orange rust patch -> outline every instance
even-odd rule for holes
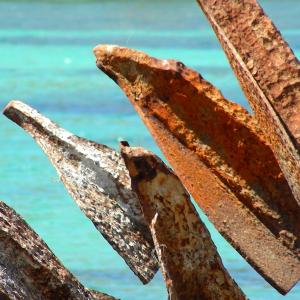
[[[125,48],[115,46],[112,52],[107,53],[105,46],[100,46],[95,49],[98,67],[115,79],[127,95],[176,172],[194,198],[216,227],[249,262],[274,286],[284,294],[298,281],[300,274],[300,224],[298,220],[300,209],[284,177],[273,153],[255,119],[239,106],[225,99],[219,91],[194,71],[175,61],[160,61],[140,52]],[[289,271],[293,275],[288,278],[284,275]],[[288,232],[292,238],[287,238],[283,232]]]

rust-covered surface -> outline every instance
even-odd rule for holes
[[[124,91],[150,131],[177,174],[197,202],[217,228],[227,239],[265,279],[282,293],[286,293],[300,278],[300,241],[300,225],[298,218],[300,212],[298,204],[294,198],[269,145],[254,118],[238,105],[224,99],[221,93],[196,72],[175,61],[169,60],[158,60],[140,52],[117,46],[103,45],[95,48],[94,52],[97,59],[97,66],[113,79]]]
[[[94,291],[90,291],[80,284],[76,278],[62,265],[44,242],[27,224],[16,212],[0,200],[0,299],[23,300],[39,300],[43,299],[48,300],[113,300],[113,297]]]
[[[80,138],[61,128],[35,110],[20,101],[11,101],[5,109],[4,114],[28,132],[42,148],[56,169],[61,179],[75,201],[81,209],[112,246],[124,259],[127,264],[143,283],[150,281],[158,269],[158,265],[150,232],[145,222],[136,194],[132,191],[128,172],[120,155],[111,148]]]
[[[258,3],[254,0],[231,1],[225,0],[197,0],[210,22],[226,53],[238,79],[258,119],[260,126],[265,133],[267,138],[284,174],[287,179],[296,199],[300,206],[300,161],[299,157],[300,129],[300,67],[299,62],[273,23],[264,13]]]
[[[131,176],[133,188],[138,195],[145,218],[151,230],[167,289],[171,300],[203,299],[242,299],[246,298],[227,272],[204,224],[200,219],[191,201],[187,192],[177,176],[154,154],[142,148],[133,148],[123,145],[121,152]]]

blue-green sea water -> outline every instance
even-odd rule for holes
[[[102,43],[117,44],[139,49],[159,58],[174,58],[197,70],[208,80],[221,89],[225,96],[249,108],[229,65],[208,23],[194,0],[174,1],[148,1],[144,0],[112,1],[0,1],[0,106],[4,107],[10,99],[20,99],[33,106],[62,126],[78,135],[117,148],[119,139],[126,139],[133,145],[139,145],[160,153],[150,135],[119,88],[96,68],[92,50],[95,45]],[[166,299],[167,295],[161,274],[157,275],[150,284],[143,286],[72,201],[46,157],[29,136],[4,116],[0,116],[0,198],[17,210],[45,241],[59,258],[86,286],[106,292],[123,299]],[[214,229],[202,215],[208,225],[226,267],[250,299],[284,299],[253,270]],[[296,0],[265,0],[260,3],[272,18],[298,56],[300,52],[300,2]],[[284,298],[291,300],[300,300],[300,284]]]

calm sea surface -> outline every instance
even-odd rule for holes
[[[139,49],[159,58],[174,58],[197,70],[222,91],[225,96],[249,108],[225,57],[209,25],[195,2],[191,0],[179,1],[100,1],[44,1],[40,2],[20,1],[0,2],[0,106],[4,107],[10,99],[20,99],[41,111],[65,128],[80,136],[117,148],[119,139],[126,139],[133,145],[142,145],[160,154],[153,140],[124,95],[116,85],[96,68],[92,51],[94,46],[101,43],[116,44]],[[147,286],[143,286],[97,231],[92,224],[80,211],[69,196],[46,157],[32,139],[4,116],[0,116],[0,198],[17,210],[40,235],[64,264],[88,287],[101,290],[123,299],[166,299],[167,295],[160,273]],[[227,243],[202,216],[205,220],[227,268],[250,299],[282,299],[283,297],[270,287]],[[269,0],[260,2],[272,18],[299,57],[300,52],[300,2],[296,0],[281,1]],[[300,284],[284,299],[300,300]]]

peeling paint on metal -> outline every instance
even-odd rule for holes
[[[150,232],[145,223],[136,194],[131,190],[130,178],[120,154],[106,146],[80,138],[61,128],[35,110],[20,101],[12,101],[5,109],[4,114],[28,132],[42,148],[56,169],[61,179],[75,201],[81,209],[112,246],[122,257],[136,275],[145,283],[151,280],[158,268],[157,260],[153,251],[154,247]]]
[[[162,271],[169,294],[170,300],[203,299],[247,299],[223,266],[221,259],[207,229],[199,217],[193,205],[187,192],[177,176],[154,154],[142,148],[132,148],[127,146],[121,148],[121,152],[127,166],[132,179],[132,186],[138,195],[147,222],[151,230]]]

